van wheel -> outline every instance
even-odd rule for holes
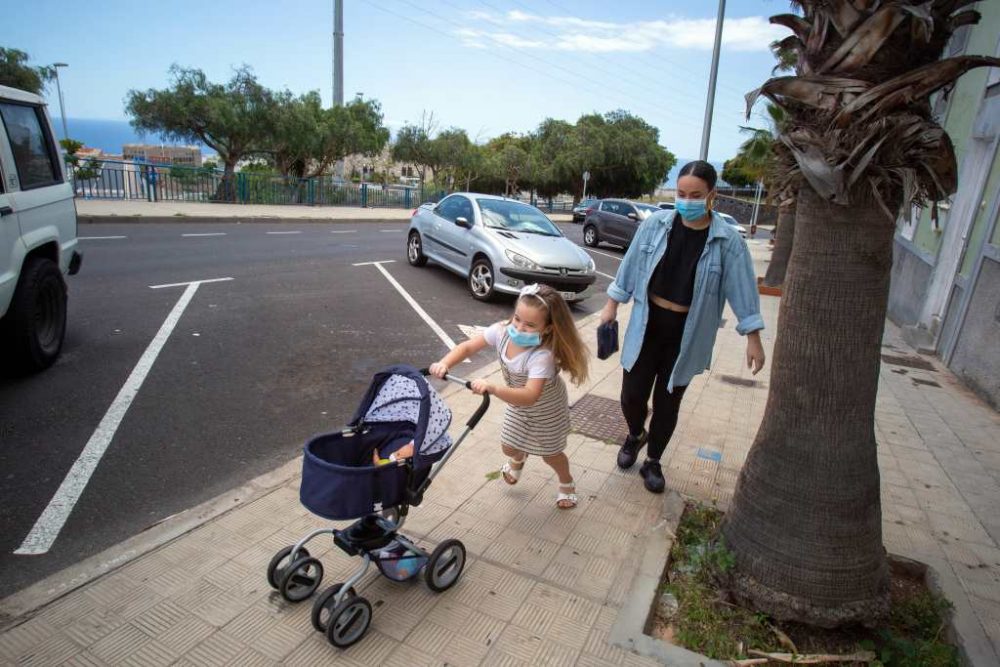
[[[49,259],[36,257],[26,261],[19,279],[16,290],[7,313],[3,320],[3,335],[16,370],[29,373],[41,371],[52,365],[59,355],[63,343],[66,323],[67,299],[66,286],[58,266]]]
[[[584,242],[587,246],[592,247],[598,246],[600,240],[595,226],[591,224],[586,226],[584,229]]]

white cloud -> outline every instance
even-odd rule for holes
[[[466,47],[487,48],[492,44],[524,49],[601,53],[650,51],[659,48],[710,50],[714,42],[715,19],[687,19],[676,17],[646,21],[621,23],[589,20],[570,16],[541,16],[514,10],[502,14],[482,11],[470,11],[466,15],[471,27],[456,31]],[[787,35],[786,29],[768,24],[767,18],[756,16],[726,20],[723,29],[723,47],[738,51],[767,51],[770,43]]]

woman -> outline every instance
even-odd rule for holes
[[[676,426],[681,400],[691,379],[708,367],[723,312],[724,300],[728,300],[738,319],[736,330],[747,337],[746,363],[756,375],[766,362],[759,332],[764,329],[752,259],[737,229],[712,210],[717,176],[713,165],[697,160],[682,167],[678,180],[675,210],[652,215],[639,228],[607,292],[609,298],[601,314],[602,323],[616,320],[618,304],[635,301],[622,346],[621,361],[624,371],[620,404],[630,432],[619,450],[617,464],[622,470],[632,467],[642,447],[648,443],[647,457],[640,470],[646,489],[659,494],[665,486],[660,460]],[[653,410],[648,435],[645,428],[650,393],[653,397]]]

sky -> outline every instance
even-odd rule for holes
[[[718,3],[708,0],[616,0],[344,0],[345,99],[359,94],[379,100],[390,130],[432,113],[439,128],[460,127],[479,142],[509,131],[527,133],[548,117],[574,122],[582,114],[626,109],[660,129],[660,143],[681,159],[699,156]],[[265,86],[300,93],[318,89],[327,104],[332,100],[332,0],[223,0],[159,3],[112,0],[90,3],[43,0],[0,0],[0,45],[28,51],[34,64],[66,62],[61,78],[69,118],[125,119],[123,100],[129,90],[167,87],[171,63],[200,68],[216,82],[229,78],[234,66],[249,65]],[[767,23],[768,16],[789,11],[785,0],[731,0],[727,3],[709,158],[718,162],[734,156],[742,139],[739,126],[766,124],[759,107],[747,122],[743,95],[768,79],[775,62],[767,44],[788,33]],[[54,119],[59,108],[53,86],[49,93]]]

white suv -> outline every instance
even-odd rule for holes
[[[40,96],[0,85],[0,346],[0,354],[15,370],[31,372],[45,369],[55,361],[61,350],[66,327],[67,289],[63,274],[76,274],[83,258],[77,248],[77,223],[73,189],[67,174],[43,100]]]

